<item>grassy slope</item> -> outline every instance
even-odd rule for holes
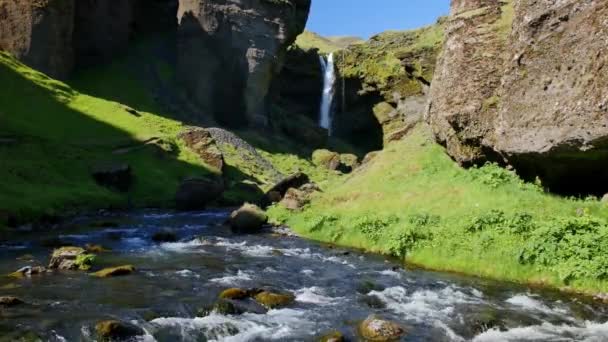
[[[296,41],[296,45],[304,50],[309,50],[314,48],[318,49],[320,53],[324,54],[328,54],[335,51],[340,50],[342,46],[313,32],[305,31],[297,37]]]
[[[17,141],[11,144],[0,144],[0,158],[3,164],[0,170],[0,215],[0,225],[8,212],[26,219],[43,214],[54,214],[71,207],[80,208],[124,207],[128,202],[140,206],[161,206],[171,205],[175,190],[181,178],[192,175],[207,174],[209,170],[198,161],[197,157],[181,147],[174,137],[181,128],[181,123],[150,112],[161,113],[139,83],[130,75],[128,64],[120,60],[114,64],[80,76],[71,82],[74,87],[52,79],[23,65],[3,52],[0,56],[0,81],[4,85],[0,97],[0,136]],[[134,187],[127,196],[97,186],[90,175],[90,170],[98,164],[125,162],[132,166],[136,179]],[[127,146],[140,146],[143,141],[155,137],[161,138],[164,142],[121,154],[111,153],[117,148]],[[140,111],[140,117],[129,114],[123,105],[105,98],[118,99]],[[76,88],[88,90],[80,93]],[[89,91],[97,96],[87,95]]]
[[[581,266],[559,261],[559,265],[523,264],[519,262],[520,253],[528,244],[549,240],[544,235],[548,228],[569,230],[594,220],[600,222],[600,233],[583,232],[578,235],[587,238],[586,244],[565,241],[567,249],[580,248],[579,254],[572,255],[570,260],[581,261],[585,265],[600,261],[599,270],[608,270],[601,256],[606,250],[591,250],[594,241],[606,242],[608,208],[596,200],[566,199],[544,193],[537,186],[522,183],[515,175],[497,167],[485,167],[481,169],[465,170],[457,166],[432,139],[425,125],[419,125],[414,132],[403,140],[391,144],[369,164],[347,178],[333,181],[329,191],[318,197],[303,212],[293,215],[277,205],[269,210],[274,221],[285,222],[305,237],[401,256],[407,252],[407,261],[434,269],[460,272],[472,275],[560,287],[565,287],[564,273],[580,270]],[[592,291],[608,291],[608,282],[596,280],[604,277],[584,276],[568,279],[571,289]],[[563,246],[547,245],[543,255],[551,259],[550,251],[560,254]],[[493,219],[506,216],[507,222]],[[564,220],[575,223],[571,226],[563,224]],[[528,226],[530,231],[519,231]],[[504,214],[496,213],[497,208]]]

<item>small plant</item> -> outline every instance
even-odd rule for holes
[[[355,220],[354,227],[372,241],[377,242],[383,234],[386,228],[399,222],[399,218],[392,215],[383,217],[374,215],[366,215],[361,217],[360,217]]]
[[[337,217],[333,215],[319,215],[321,216],[316,216],[306,221],[306,226],[307,230],[311,232],[315,232],[320,230],[327,224],[334,224],[338,221],[338,217]]]
[[[409,226],[395,233],[391,237],[387,248],[390,254],[396,257],[403,258],[406,256],[408,251],[409,251],[422,241],[430,238],[430,234],[429,234],[424,230]]]
[[[95,261],[96,255],[92,254],[81,254],[76,257],[75,264],[80,270],[86,271],[90,269]]]
[[[514,234],[523,234],[531,231],[534,227],[533,216],[524,212],[515,214],[511,216],[507,216],[503,211],[497,210],[492,210],[489,212],[482,215],[473,217],[472,221],[468,227],[466,227],[467,232],[472,233],[486,231],[492,229],[500,231],[507,232]]]

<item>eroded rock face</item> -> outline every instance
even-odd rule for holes
[[[268,93],[272,79],[281,69],[286,49],[304,29],[310,7],[310,0],[281,0],[277,1],[253,0],[181,0],[178,12],[178,79],[199,106],[205,111],[212,114],[218,122],[233,126],[266,126],[268,122],[267,111]]]
[[[75,4],[73,0],[47,0],[43,1],[21,0],[8,0],[0,2],[0,49],[10,52],[25,63],[32,67],[45,73],[52,77],[61,78],[67,76],[73,65],[72,35],[74,24],[73,19],[75,11]]]
[[[608,176],[604,171],[608,163],[608,98],[605,90],[608,86],[608,3],[604,1],[577,0],[549,1],[517,0],[501,3],[494,1],[470,0],[453,0],[444,49],[432,84],[430,105],[427,114],[427,120],[431,125],[438,141],[446,146],[449,154],[463,166],[488,161],[499,161],[512,164],[524,178],[532,179],[538,176],[551,191],[569,194],[592,193],[601,196],[608,188]]]
[[[460,163],[467,165],[485,159],[484,148],[491,145],[494,122],[497,116],[497,95],[500,86],[507,39],[509,32],[508,14],[512,9],[511,4],[503,5],[500,1],[477,0],[452,0],[451,14],[446,27],[446,36],[443,49],[439,59],[432,83],[427,119],[431,126],[438,142],[446,146],[449,154]]]

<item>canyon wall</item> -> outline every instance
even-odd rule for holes
[[[178,15],[179,20],[178,37],[178,56],[177,71],[178,79],[192,99],[206,112],[212,115],[219,123],[233,127],[247,126],[268,127],[269,91],[273,77],[278,74],[283,65],[286,49],[304,29],[310,8],[311,0],[181,0]]]
[[[608,93],[608,2],[591,0],[517,0],[511,1],[453,0],[444,47],[431,89],[431,99],[426,116],[438,141],[446,146],[449,154],[463,165],[479,164],[489,160],[512,164],[524,178],[533,179],[538,176],[550,190],[569,194],[588,193],[601,194],[608,191],[608,173],[604,172],[608,164]]]

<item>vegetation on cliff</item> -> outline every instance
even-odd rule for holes
[[[302,212],[292,213],[277,205],[270,209],[270,215],[275,222],[285,223],[306,237],[393,255],[411,263],[438,270],[453,271],[479,276],[560,287],[568,286],[577,290],[604,291],[608,289],[608,262],[605,257],[608,233],[608,211],[606,205],[594,198],[585,199],[563,198],[545,193],[539,184],[524,183],[512,172],[491,164],[468,170],[461,168],[446,155],[443,148],[435,143],[427,126],[422,124],[403,140],[392,143],[351,175],[332,182],[329,190],[317,197]]]

